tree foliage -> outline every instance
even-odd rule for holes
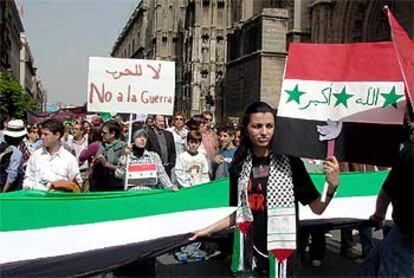
[[[30,98],[30,96],[24,92],[18,81],[12,77],[10,73],[4,72],[0,72],[0,119],[5,120],[11,118],[15,118],[26,119],[26,111],[36,111],[38,108],[38,104]]]

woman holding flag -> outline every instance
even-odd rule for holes
[[[325,209],[333,197],[339,183],[339,165],[335,157],[328,157],[324,162],[324,170],[329,187],[326,202],[322,202],[319,194],[305,169],[303,163],[300,159],[272,152],[271,145],[273,139],[275,126],[275,116],[271,107],[263,102],[255,102],[247,107],[243,116],[241,124],[241,143],[234,157],[230,172],[230,206],[237,206],[236,212],[224,219],[206,228],[196,231],[190,240],[194,240],[199,237],[206,236],[229,227],[236,225],[238,229],[235,234],[235,244],[238,240],[239,253],[233,255],[232,272],[245,271],[250,272],[254,275],[272,275],[283,277],[287,276],[287,260],[294,252],[296,248],[296,235],[298,223],[297,210],[297,201],[309,206],[314,213],[321,214]],[[275,267],[270,267],[273,263],[275,257]],[[294,269],[289,268],[289,273]]]
[[[115,172],[116,177],[124,179],[126,178],[126,172],[127,158],[129,161],[129,170],[133,171],[129,173],[128,184],[128,188],[134,190],[147,190],[159,188],[167,188],[178,192],[178,187],[173,184],[167,174],[157,153],[149,151],[145,149],[147,143],[148,137],[147,131],[144,128],[135,133],[134,143],[131,147],[127,147],[126,152],[125,150],[126,155],[121,156]]]

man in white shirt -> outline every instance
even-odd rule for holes
[[[77,160],[84,149],[85,150],[88,146],[88,139],[84,136],[85,130],[84,132],[84,127],[79,123],[77,122],[73,125],[72,130],[72,136],[68,139],[67,144],[69,148],[69,150],[76,156]],[[81,172],[84,171],[88,170],[88,162],[86,161],[82,163],[79,163],[79,168]]]
[[[28,189],[49,190],[52,183],[58,181],[73,181],[82,187],[82,180],[80,176],[78,164],[76,157],[69,152],[61,145],[60,140],[64,132],[64,128],[63,123],[55,119],[48,119],[42,125],[42,132],[43,148],[36,150],[30,158],[27,165],[25,177],[23,183],[23,188]]]
[[[88,140],[85,136],[85,130],[83,126],[79,122],[75,122],[72,127],[72,136],[68,137],[67,146],[71,152],[75,155],[78,161],[79,168],[84,187],[83,189],[88,191],[89,187],[88,176],[88,168],[89,170],[88,160],[81,163],[79,161],[79,157],[83,150],[85,150],[88,146]]]

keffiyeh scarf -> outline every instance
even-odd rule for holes
[[[281,155],[277,155],[271,154],[270,161],[270,168],[267,186],[267,194],[266,198],[267,206],[267,250],[276,258],[275,263],[275,275],[278,277],[286,277],[287,258],[296,250],[296,215],[292,176],[291,168],[288,157]],[[244,251],[245,237],[253,222],[253,215],[248,203],[248,185],[252,168],[252,155],[249,153],[242,166],[242,170],[238,180],[238,206],[236,214],[236,224],[240,231],[240,258],[239,271],[250,270],[253,269],[245,269],[246,264],[254,267],[254,263],[246,262],[243,256]]]

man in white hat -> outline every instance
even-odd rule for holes
[[[23,156],[22,152],[17,148],[23,139],[27,134],[24,122],[19,119],[15,120],[12,120],[7,123],[7,128],[3,131],[4,137],[6,144],[2,144],[0,163],[0,185],[2,189],[2,192],[19,189],[21,185],[23,173],[21,164]]]

